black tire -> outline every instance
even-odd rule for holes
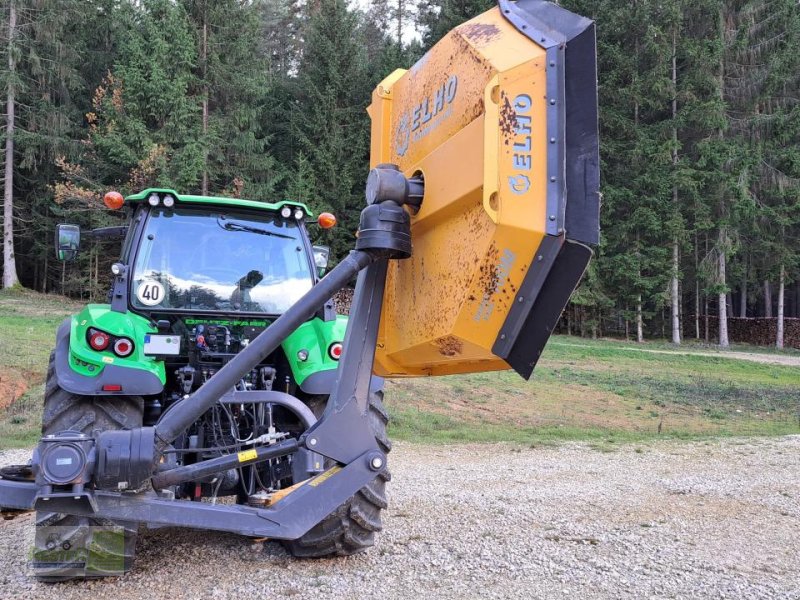
[[[304,558],[316,558],[336,556],[346,556],[362,552],[374,545],[375,534],[382,530],[381,511],[388,506],[385,488],[390,476],[388,471],[384,471],[322,521],[297,540],[285,541],[284,545],[293,556]],[[383,404],[383,391],[370,393],[369,404],[369,422],[379,447],[386,454],[391,450],[391,443],[386,434],[389,416]]]
[[[37,511],[33,568],[35,576],[41,581],[54,582],[87,576],[96,577],[121,574],[133,567],[138,523],[104,520],[49,512]],[[47,435],[70,430],[92,435],[107,430],[131,429],[142,426],[144,400],[139,396],[83,396],[69,393],[58,386],[54,369],[54,353],[51,353],[45,386],[42,433]],[[68,563],[77,556],[85,556],[88,568],[86,573],[80,573]],[[114,533],[89,536],[92,527],[115,527]],[[64,549],[63,559],[53,560],[55,547]]]

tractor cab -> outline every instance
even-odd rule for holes
[[[166,409],[200,387],[317,283],[327,267],[328,247],[312,245],[305,223],[313,216],[304,204],[286,201],[273,204],[236,198],[183,195],[169,189],[147,189],[124,199],[117,191],[106,194],[104,201],[109,209],[127,209],[131,218],[127,226],[94,230],[85,237],[123,239],[120,260],[112,265],[113,281],[107,304],[91,304],[61,325],[55,355],[55,375],[61,388],[77,394],[144,397],[144,424],[154,424]],[[347,318],[336,314],[330,301],[286,339],[282,346],[240,379],[241,390],[280,391],[318,397],[329,392],[338,364]],[[78,226],[61,224],[56,233],[56,251],[61,260],[74,260],[79,250],[81,234]],[[326,230],[336,224],[333,215],[323,212],[317,223]]]

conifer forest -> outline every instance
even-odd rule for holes
[[[111,188],[126,195],[154,185],[185,193],[234,196],[274,202],[287,197],[336,214],[339,225],[319,235],[338,259],[353,246],[369,163],[369,120],[365,110],[375,85],[396,68],[408,68],[450,29],[494,5],[490,0],[152,0],[0,0],[0,70],[4,175],[2,284],[97,301],[106,298],[114,254],[103,244],[85,244],[76,262],[56,261],[52,234],[57,223],[75,223],[86,229],[121,224],[121,216],[104,208],[102,195]],[[725,347],[730,341],[800,347],[800,7],[795,0],[562,0],[559,4],[597,21],[602,182],[602,241],[581,286],[561,318],[560,331],[586,336],[623,336],[635,340],[662,338],[675,343],[696,339]]]

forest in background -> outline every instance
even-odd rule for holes
[[[350,5],[342,0],[2,0],[0,7],[0,83],[5,94],[1,138],[4,145],[3,288],[15,285],[87,299],[105,297],[113,255],[102,245],[87,245],[76,263],[57,263],[51,244],[55,223],[70,221],[85,229],[118,224],[120,217],[104,209],[101,195],[111,188],[126,194],[154,185],[191,193],[238,196],[272,201],[287,197],[336,214],[340,225],[322,236],[339,258],[353,245],[368,167],[369,122],[365,111],[373,87],[395,68],[407,68],[450,29],[494,5],[486,0],[372,0]],[[583,335],[706,339],[727,347],[730,320],[755,317],[773,344],[783,347],[788,319],[800,317],[800,13],[797,0],[564,0],[559,4],[597,20],[603,205],[602,241],[587,276],[565,312],[561,328]]]

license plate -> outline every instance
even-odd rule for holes
[[[158,335],[146,334],[144,342],[144,354],[153,355],[178,355],[180,352],[180,336],[176,335]]]

